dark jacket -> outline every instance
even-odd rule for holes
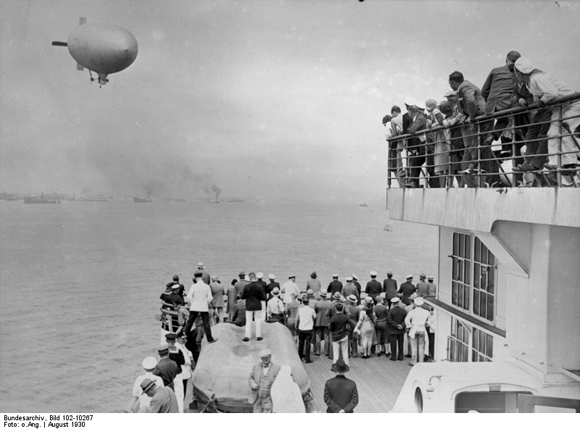
[[[391,278],[388,278],[383,281],[383,290],[386,294],[386,299],[389,303],[392,298],[393,298],[397,296],[397,281]]]
[[[162,357],[158,362],[152,373],[159,376],[163,379],[164,386],[168,386],[173,384],[176,375],[181,372],[180,366],[168,357]]]
[[[394,305],[389,311],[387,318],[390,331],[389,330],[390,334],[403,334],[405,331],[405,319],[407,315],[406,310],[402,308],[398,305]],[[399,325],[403,328],[401,329],[397,326]]]
[[[343,313],[337,313],[330,319],[329,330],[331,334],[333,343],[339,341],[345,338],[348,334],[351,329],[352,323],[353,323],[349,317]]]
[[[485,113],[487,114],[491,114],[495,112],[507,109],[512,107],[511,97],[514,92],[514,87],[512,81],[512,77],[508,67],[505,65],[503,66],[492,69],[481,89],[481,96],[486,100]]]
[[[461,83],[457,90],[458,104],[458,110],[473,121],[475,117],[485,114],[485,102],[480,89],[469,81],[466,80]]]
[[[341,293],[343,288],[343,284],[338,280],[333,280],[329,285],[327,289],[327,292],[333,295],[337,292]]]
[[[327,300],[321,299],[320,301],[316,301],[314,309],[315,309],[316,315],[315,323],[314,327],[328,327],[329,323],[330,323],[330,319],[327,312],[331,308],[332,304],[331,302]]]
[[[246,299],[246,311],[258,311],[262,310],[261,301],[266,301],[266,297],[264,289],[261,285],[255,282],[251,282],[245,286],[242,295],[242,299]]]
[[[343,375],[338,375],[334,378],[327,380],[324,390],[324,400],[328,407],[327,409],[327,413],[337,413],[341,410],[343,410],[347,413],[353,413],[354,408],[358,405],[358,392],[356,384],[353,380],[348,379]]]
[[[382,287],[381,283],[376,280],[373,279],[366,284],[365,292],[369,295],[374,299],[377,296],[382,292]]]
[[[417,286],[413,285],[409,280],[401,285],[398,291],[400,293],[402,293],[402,300],[404,304],[410,304],[410,302],[409,297],[416,291],[416,287]]]

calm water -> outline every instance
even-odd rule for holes
[[[21,202],[0,202],[0,412],[121,412],[129,401],[134,378],[141,372],[140,363],[146,355],[156,355],[159,332],[154,316],[158,309],[158,297],[173,274],[179,274],[187,287],[197,261],[203,261],[208,271],[228,283],[241,269],[275,273],[283,282],[289,274],[297,274],[297,283],[304,284],[313,270],[317,271],[323,284],[327,285],[335,271],[343,277],[355,273],[365,283],[368,279],[368,271],[377,270],[381,279],[392,269],[399,282],[408,273],[437,273],[437,230],[433,227],[393,222],[393,232],[382,231],[388,220],[384,207],[331,204],[249,203],[208,204],[201,202],[136,204],[127,201],[93,202],[64,202],[59,205],[26,205]]]

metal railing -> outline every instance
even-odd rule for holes
[[[438,126],[420,131],[412,135],[407,134],[389,138],[388,187],[392,185],[391,177],[393,173],[400,187],[442,188],[461,187],[580,187],[580,167],[578,159],[580,155],[580,126],[570,127],[580,121],[580,92],[568,96],[560,97],[541,107],[536,103],[523,107],[515,107],[475,118],[473,125],[474,133],[466,133],[466,124],[462,122],[449,128]],[[494,121],[502,118],[510,124],[501,133],[511,135],[511,139],[503,137],[489,145],[484,142],[493,130]],[[522,148],[529,143],[544,143],[548,153],[524,154]],[[552,160],[539,167],[520,171],[517,167],[534,158]],[[543,126],[545,134],[526,140],[526,132],[532,126]],[[551,110],[546,115],[549,119],[537,122],[530,121],[530,116],[543,109]],[[476,151],[477,159],[465,160],[465,150]],[[471,137],[476,139],[477,145],[465,146],[463,142]],[[408,146],[411,138],[425,139],[418,145],[415,139],[412,146]],[[467,171],[467,165],[471,162],[478,167]]]

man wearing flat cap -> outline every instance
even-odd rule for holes
[[[178,405],[178,401],[174,392],[169,387],[160,387],[156,385],[155,381],[149,379],[145,379],[140,386],[143,391],[143,395],[146,395],[151,398],[149,407],[140,408],[140,412],[155,413],[179,413]]]
[[[245,271],[240,271],[239,275],[239,280],[235,283],[236,294],[241,296],[243,293],[244,288],[249,282],[246,278],[245,279],[246,275]]]
[[[570,134],[580,123],[580,101],[577,100],[563,106],[561,112],[546,104],[559,97],[574,94],[574,89],[550,73],[546,73],[534,67],[530,59],[521,56],[515,63],[515,74],[519,81],[523,81],[539,108],[535,112],[525,137],[526,143],[526,155],[524,163],[518,167],[514,167],[513,171],[530,171],[543,169],[547,160],[547,155],[551,154],[549,164],[555,167],[558,161],[555,154],[559,151],[558,147],[561,143],[561,151],[566,153],[561,155],[561,166],[576,168],[577,160],[577,143],[573,141],[573,136],[567,135],[559,139],[559,121],[563,121],[570,128],[562,134]]]
[[[344,374],[349,371],[349,366],[340,357],[332,366],[331,370],[337,373],[335,377],[326,381],[324,391],[324,400],[327,406],[326,413],[353,413],[354,408],[358,405],[359,398],[356,383],[352,380],[346,378]]]
[[[262,362],[255,364],[249,378],[249,382],[251,390],[249,402],[253,404],[253,413],[271,413],[272,409],[271,388],[281,368],[281,367],[271,361],[272,352],[268,349],[263,349],[258,354]]]

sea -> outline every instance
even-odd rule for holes
[[[437,275],[438,229],[432,226],[391,221],[384,204],[364,207],[342,202],[251,202],[210,204],[204,201],[135,203],[120,199],[106,202],[64,201],[60,204],[25,204],[21,201],[0,201],[0,412],[17,413],[122,412],[130,400],[134,380],[142,372],[141,363],[146,356],[156,356],[159,339],[159,324],[154,317],[159,311],[159,297],[175,273],[188,288],[198,262],[204,262],[207,271],[228,285],[241,270],[275,274],[281,284],[294,274],[300,287],[304,287],[312,271],[316,271],[325,287],[335,272],[342,279],[355,273],[363,285],[370,279],[369,271],[377,271],[381,281],[389,270],[400,283],[409,274]]]

